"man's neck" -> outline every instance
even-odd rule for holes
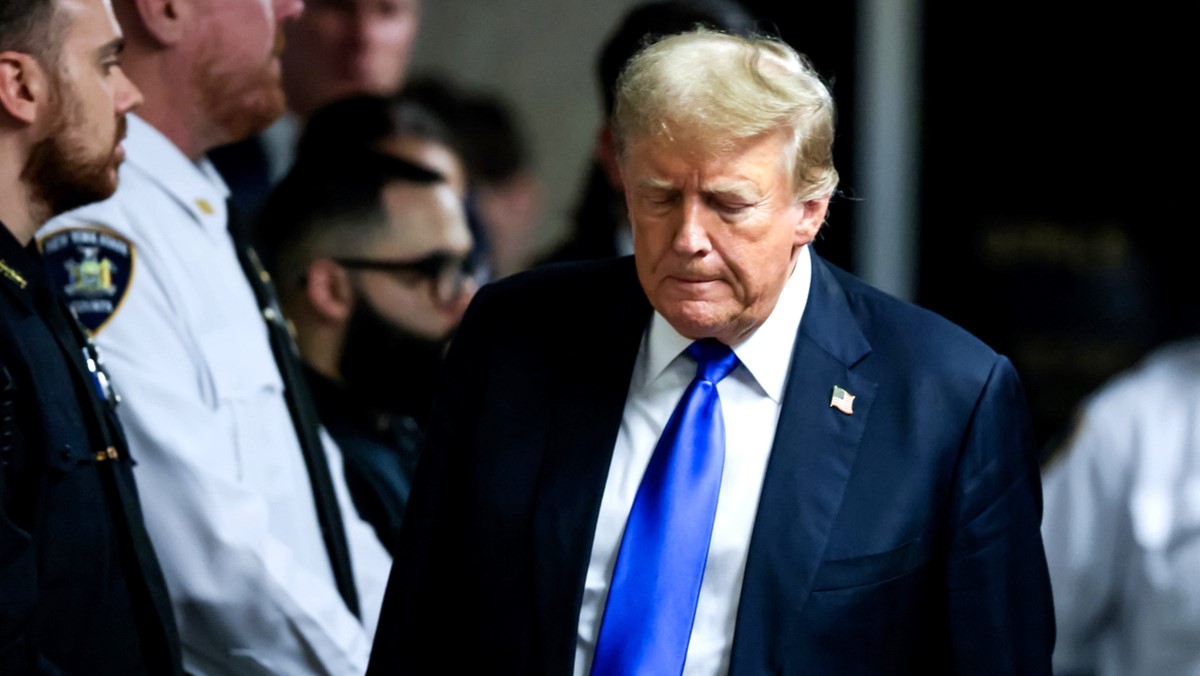
[[[130,59],[126,69],[130,79],[137,83],[143,95],[143,103],[136,111],[137,116],[155,128],[192,161],[199,161],[209,150],[220,142],[208,128],[204,120],[203,106],[190,79],[179,77],[180,68],[167,51],[159,58],[142,57],[136,60]]]
[[[26,182],[20,178],[23,167],[9,161],[21,156],[6,154],[0,169],[0,186],[6,186],[0,193],[0,220],[22,246],[26,245],[32,240],[37,228],[49,214],[41,214],[40,202],[35,198]]]

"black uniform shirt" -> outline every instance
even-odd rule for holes
[[[86,674],[166,674],[182,672],[178,638],[163,577],[145,529],[132,471],[133,462],[115,416],[113,398],[97,373],[95,352],[88,352],[84,336],[50,284],[40,256],[33,247],[23,247],[0,222],[0,674],[47,673]]]

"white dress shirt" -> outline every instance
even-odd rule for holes
[[[371,529],[358,518],[343,477],[341,454],[326,434],[322,434],[347,535],[364,621],[349,613],[337,590],[317,520],[311,486],[262,317],[226,228],[226,186],[208,162],[193,163],[153,127],[131,115],[119,189],[113,198],[54,219],[40,234],[44,236],[67,228],[97,228],[113,232],[133,245],[133,268],[126,296],[96,338],[123,401],[117,410],[129,438],[146,521],[167,580],[183,644],[185,670],[197,674],[360,674],[365,671],[391,560]]]
[[[793,348],[811,282],[811,258],[806,246],[797,257],[797,263],[771,315],[752,335],[732,348],[742,364],[717,385],[726,431],[725,461],[711,540],[684,671],[689,676],[727,673],[742,580],[762,484],[773,441]],[[696,364],[683,353],[692,341],[680,335],[656,311],[643,338],[635,366],[601,504],[588,570],[579,622],[574,674],[583,675],[590,671],[612,574],[626,523],[639,485],[664,427],[696,370]]]
[[[1042,532],[1053,590],[1058,639],[1054,655],[1055,668],[1066,673],[1092,673],[1102,676],[1131,675],[1200,676],[1200,341],[1169,346],[1104,388],[1088,403],[1077,432],[1044,477],[1044,514]]]

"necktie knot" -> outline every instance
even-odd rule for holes
[[[691,344],[685,351],[697,364],[696,378],[714,383],[718,383],[736,368],[740,362],[730,347],[714,338],[705,338]]]

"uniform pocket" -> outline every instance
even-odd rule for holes
[[[825,591],[849,588],[883,582],[906,575],[925,565],[929,557],[929,547],[927,541],[919,538],[889,551],[857,557],[823,562],[817,573],[812,591]]]
[[[216,406],[231,422],[238,473],[233,479],[250,483],[259,492],[269,496],[282,494],[289,490],[290,475],[281,450],[296,445],[287,435],[295,436],[283,396],[283,384],[262,325],[227,326],[205,332],[197,338],[216,396]]]

